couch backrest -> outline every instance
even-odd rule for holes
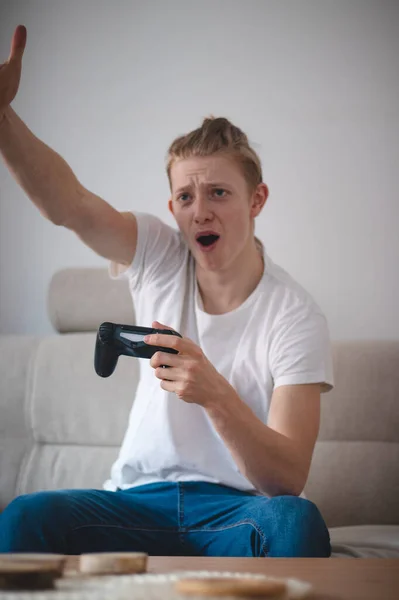
[[[25,391],[20,390],[21,400],[16,399],[11,428],[25,422],[26,431],[18,434],[24,441],[14,459],[17,474],[10,482],[7,496],[43,489],[86,487],[100,487],[109,474],[110,467],[117,454],[127,423],[139,375],[139,361],[121,357],[115,372],[110,379],[98,378],[93,367],[95,331],[102,321],[134,323],[134,313],[126,282],[110,280],[105,269],[68,269],[56,274],[50,285],[49,310],[54,325],[62,334],[38,339],[33,346],[29,339],[30,360]],[[305,493],[318,505],[329,526],[356,524],[399,524],[399,341],[333,341],[336,388],[322,397],[322,424]]]
[[[305,492],[321,509],[330,526],[366,524],[399,524],[399,341],[333,341],[335,388],[322,396],[322,412],[321,427]]]

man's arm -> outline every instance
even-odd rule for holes
[[[270,496],[283,495],[300,495],[306,483],[320,423],[320,384],[302,384],[280,386],[273,391],[267,426],[261,422],[247,405],[243,402],[232,388],[231,394],[223,399],[217,399],[206,406],[206,410],[218,432],[229,449],[241,473],[260,491]]]
[[[133,214],[119,212],[101,198],[90,192],[82,186],[63,158],[35,136],[13,110],[10,105],[18,91],[22,67],[22,59],[26,43],[26,28],[18,25],[12,38],[10,54],[8,60],[0,66],[0,152],[9,170],[22,188],[44,216],[56,225],[62,225],[72,230],[89,246],[100,255],[123,265],[129,265],[134,257],[137,240],[137,223]]]
[[[13,110],[8,106],[0,123],[0,151],[8,168],[16,180],[42,214],[54,224],[64,226],[72,230],[90,247],[98,254],[108,259],[128,266],[133,261],[137,240],[137,224],[133,213],[121,213],[101,198],[83,187],[62,157],[35,136]]]

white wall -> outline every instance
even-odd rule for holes
[[[399,211],[398,206],[399,118],[399,3],[393,1],[324,1],[178,0],[156,1],[0,0],[0,57],[7,58],[13,28],[20,23],[27,25],[28,37],[21,88],[13,106],[30,128],[68,161],[83,184],[121,210],[136,209],[155,213],[172,225],[174,220],[167,210],[168,187],[164,169],[165,150],[175,137],[199,126],[204,115],[226,116],[246,132],[261,156],[271,196],[256,225],[256,234],[264,240],[268,253],[310,291],[326,313],[333,338],[398,338],[399,334]],[[46,221],[1,165],[0,172],[0,333],[49,333],[53,330],[46,313],[46,295],[50,278],[57,269],[67,266],[106,266],[106,262],[84,246],[74,234]]]

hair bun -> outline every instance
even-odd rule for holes
[[[248,139],[245,133],[239,128],[235,126],[225,117],[215,117],[214,115],[210,115],[204,119],[201,127],[204,133],[204,138],[211,134],[211,135],[220,137],[222,143],[229,146],[232,145],[248,145]]]

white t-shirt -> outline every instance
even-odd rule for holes
[[[120,274],[118,264],[110,263],[110,278],[127,277],[134,304],[137,325],[151,327],[154,319],[169,326],[198,344],[217,370],[234,388],[242,400],[249,405],[257,417],[266,424],[273,390],[279,386],[289,384],[320,383],[324,393],[333,387],[331,349],[326,318],[310,295],[283,270],[272,262],[262,247],[265,266],[263,275],[257,287],[241,306],[225,314],[213,315],[204,312],[195,276],[195,261],[179,231],[167,225],[157,217],[146,213],[135,212],[138,230],[137,248],[132,264]],[[140,362],[140,378],[130,415],[127,429],[118,458],[111,468],[111,479],[104,484],[106,490],[124,489],[159,481],[205,481],[219,483],[238,489],[256,492],[250,481],[241,474],[228,449],[214,427],[205,410],[200,405],[186,403],[175,395],[162,389],[149,360],[131,358]]]

